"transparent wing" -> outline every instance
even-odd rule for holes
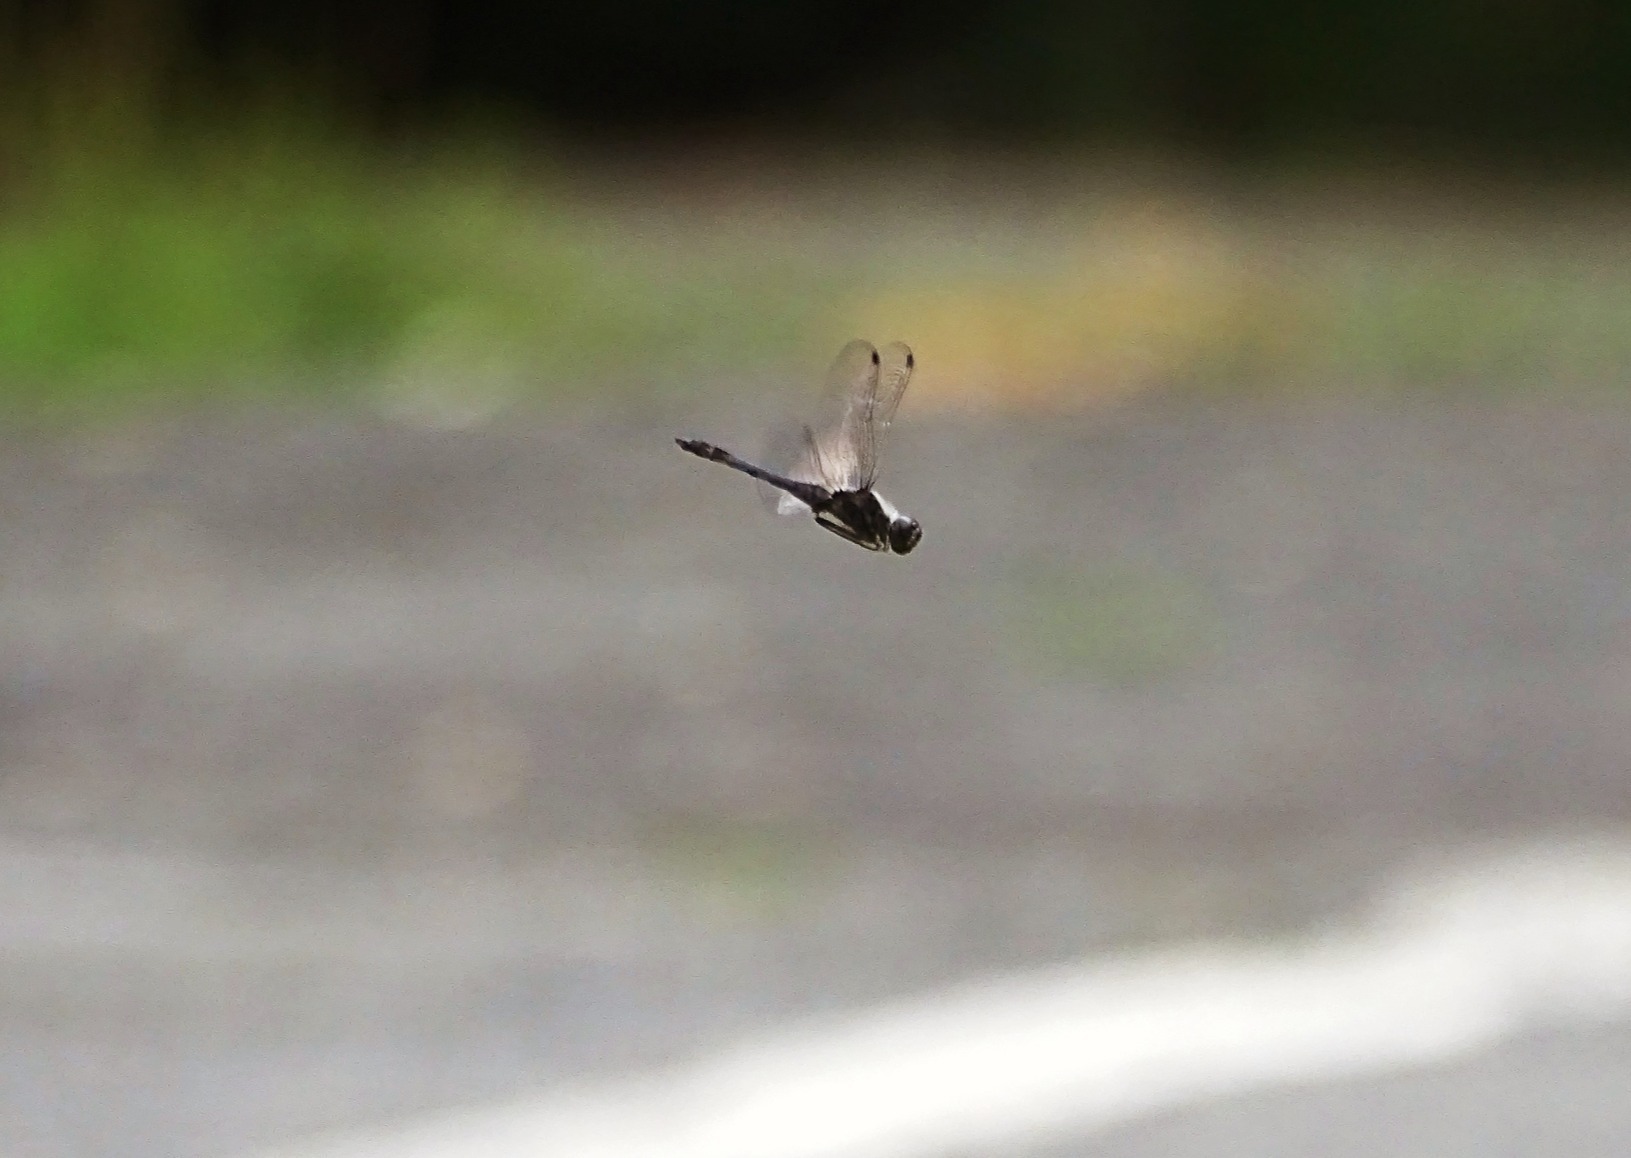
[[[769,468],[795,481],[810,482],[831,489],[822,470],[810,428],[800,424],[789,424],[773,430],[763,459]],[[809,515],[811,508],[799,499],[781,489],[761,481],[756,485],[762,501],[772,513],[783,516]]]
[[[879,354],[870,342],[856,338],[842,349],[828,370],[820,411],[811,429],[811,457],[823,474],[824,484],[832,491],[857,490],[866,486],[872,442],[868,429],[879,378]]]
[[[834,492],[866,489],[875,481],[880,441],[890,425],[914,369],[913,353],[903,342],[892,343],[880,352],[869,342],[858,338],[845,345],[828,370],[820,407],[813,424],[785,426],[774,433],[764,458],[768,467],[792,479],[814,483]],[[762,482],[759,490],[768,508],[779,514],[809,514],[809,506],[785,492]]]
[[[909,345],[896,341],[880,350],[880,370],[864,426],[868,445],[864,458],[863,486],[870,487],[875,480],[882,442],[913,374],[915,359]]]

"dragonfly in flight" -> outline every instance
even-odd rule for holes
[[[914,371],[914,357],[908,345],[897,341],[879,351],[869,342],[857,338],[842,349],[828,372],[821,411],[814,423],[790,427],[774,440],[764,466],[755,465],[711,443],[695,439],[675,439],[682,450],[756,478],[767,505],[779,515],[811,515],[824,528],[868,550],[904,555],[914,549],[922,538],[921,526],[874,491],[880,445]]]

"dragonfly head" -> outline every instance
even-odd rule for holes
[[[888,534],[889,545],[892,552],[901,555],[907,554],[914,549],[921,539],[922,531],[920,524],[914,519],[904,516],[897,516],[889,523]]]

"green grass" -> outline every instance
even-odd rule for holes
[[[546,395],[664,377],[699,364],[774,362],[801,335],[821,275],[800,270],[797,255],[736,255],[700,244],[653,246],[610,215],[574,201],[557,183],[507,164],[452,154],[411,162],[311,140],[276,140],[255,148],[215,148],[85,163],[15,193],[0,217],[0,397],[14,414],[98,414],[132,405],[306,393],[338,398],[365,392]]]
[[[770,370],[819,374],[819,361],[854,333],[913,341],[922,364],[913,404],[1073,405],[1153,388],[1263,389],[1621,387],[1631,363],[1631,217],[1623,225],[1613,196],[1556,194],[1525,215],[1489,211],[1492,195],[1391,206],[1311,192],[1217,201],[1122,181],[1114,195],[1096,191],[1094,170],[1038,191],[1022,164],[974,183],[936,184],[829,157],[791,176],[716,182],[700,167],[695,180],[550,169],[518,139],[477,147],[478,133],[395,151],[294,118],[261,118],[212,132],[133,130],[123,145],[16,136],[0,154],[12,183],[0,187],[0,416],[107,416],[134,407],[255,398],[383,399],[406,407],[487,413],[515,398],[605,397],[714,382],[733,389]]]
[[[454,271],[452,247],[425,243],[420,220],[434,214],[430,206],[391,206],[376,214],[362,213],[351,190],[247,181],[196,183],[130,174],[67,191],[48,207],[11,220],[0,237],[0,362],[8,380],[45,389],[97,390],[123,385],[198,387],[228,373],[288,373],[304,364],[375,356],[402,332],[415,314],[448,290]]]

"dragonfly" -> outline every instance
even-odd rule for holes
[[[813,515],[818,524],[847,541],[872,551],[905,555],[919,545],[922,527],[874,490],[881,441],[889,427],[914,370],[914,355],[906,343],[894,342],[880,350],[864,339],[855,339],[843,347],[828,372],[822,403],[814,422],[787,426],[773,441],[764,466],[751,463],[714,444],[697,439],[676,438],[679,448],[709,461],[720,463],[758,480],[762,497],[773,512],[782,516]]]

